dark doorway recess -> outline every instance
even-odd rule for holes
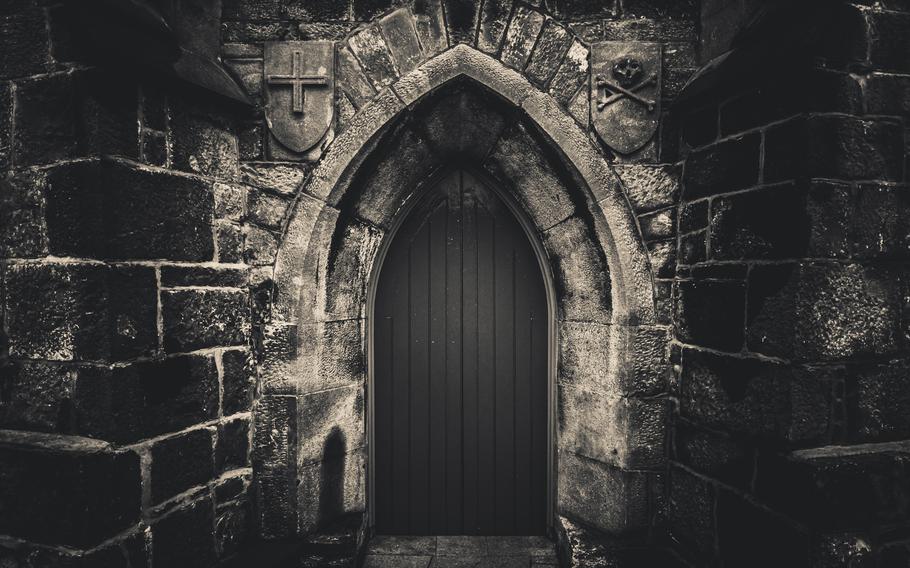
[[[374,487],[375,527],[378,534],[445,535],[544,535],[547,528],[549,428],[548,424],[549,354],[547,292],[538,257],[521,224],[503,200],[468,171],[455,171],[445,176],[422,196],[397,229],[384,257],[376,284],[373,319],[374,443]]]

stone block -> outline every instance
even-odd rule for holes
[[[424,125],[425,136],[437,155],[450,159],[465,159],[482,161],[488,154],[501,135],[505,120],[499,104],[495,99],[469,87],[446,94],[428,104]],[[436,164],[435,160],[428,163],[421,163],[421,169],[427,171]]]
[[[477,46],[480,50],[494,55],[498,53],[503,43],[503,36],[508,25],[512,4],[509,0],[492,0],[478,7],[478,14],[479,18],[477,40]]]
[[[165,288],[174,287],[204,287],[237,288],[247,287],[250,277],[248,268],[237,268],[229,266],[218,267],[194,265],[172,266],[165,265],[160,268],[161,287]]]
[[[121,74],[99,69],[93,69],[74,75],[74,86],[79,106],[80,124],[78,132],[81,153],[91,155],[114,155],[135,158],[139,156],[137,123],[139,119],[138,85]]]
[[[626,194],[634,210],[638,213],[651,211],[676,204],[679,193],[679,181],[680,167],[672,165],[618,164],[613,166],[622,182]]]
[[[281,396],[265,395],[259,399],[253,411],[253,422],[255,426],[253,433],[252,461],[254,470],[264,477],[286,477],[297,465],[297,454],[298,402],[296,396]]]
[[[686,418],[715,430],[784,443],[802,443],[824,441],[828,431],[832,386],[823,373],[796,372],[780,364],[752,358],[744,358],[686,349],[683,354],[683,369],[680,379],[679,413]]]
[[[45,193],[46,207],[45,211],[50,253],[57,255],[117,260],[138,259],[156,259],[210,261],[214,252],[211,224],[214,203],[208,185],[198,180],[169,173],[138,170],[122,164],[107,162],[81,162],[61,166],[48,171]]]
[[[577,40],[573,40],[572,44],[558,68],[550,84],[549,92],[559,103],[566,105],[588,78],[589,67],[588,62],[589,49]]]
[[[340,90],[345,93],[355,106],[360,107],[368,103],[376,93],[372,85],[365,75],[359,62],[349,48],[345,47],[338,50],[338,68],[336,81]]]
[[[479,6],[471,0],[443,0],[445,18],[447,25],[449,41],[450,45],[455,45],[459,43],[473,44],[476,36],[476,26]]]
[[[255,373],[252,358],[246,350],[228,350],[222,352],[223,390],[222,408],[224,416],[250,411],[255,387]]]
[[[94,265],[19,264],[8,267],[5,272],[4,300],[9,338],[9,351],[12,356],[56,360],[89,360],[124,359],[148,354],[157,349],[156,288],[154,270],[146,267],[113,267]]]
[[[745,136],[722,141],[690,152],[682,180],[683,196],[688,200],[740,190],[757,184],[759,178],[761,138],[759,134],[750,134]]]
[[[560,514],[572,517],[588,525],[609,533],[631,532],[647,526],[647,507],[636,507],[647,502],[647,473],[626,471],[566,452],[561,452],[559,459],[558,487]]]
[[[214,565],[216,561],[214,531],[214,507],[210,497],[206,496],[153,522],[151,526],[153,557],[153,568],[161,568],[177,566],[207,566]]]
[[[45,204],[44,193],[46,186],[46,178],[43,173],[29,172],[7,177],[0,178],[0,253],[5,257],[22,258],[39,257],[48,253],[47,233],[43,209]],[[0,144],[4,143],[0,138]]]
[[[700,564],[707,565],[714,554],[715,546],[715,517],[713,512],[715,507],[715,488],[706,481],[678,467],[671,467],[669,487],[669,529],[672,537],[688,551],[690,556]]]
[[[514,11],[505,34],[500,55],[500,60],[507,65],[518,70],[523,71],[528,62],[544,24],[545,18],[541,13],[523,6],[518,6]]]
[[[413,21],[407,8],[400,8],[383,17],[379,22],[379,26],[396,68],[402,76],[417,67],[423,58],[423,54],[416,33]]]
[[[707,231],[703,230],[681,236],[679,240],[678,265],[690,265],[703,262],[707,259],[706,253],[707,243]]]
[[[681,281],[678,286],[678,301],[676,318],[677,332],[682,342],[710,347],[726,351],[739,351],[743,348],[746,292],[744,282],[720,281]]]
[[[560,0],[555,3],[554,12],[563,18],[571,20],[578,20],[594,16],[615,16],[617,11],[617,4],[616,0]]]
[[[699,473],[732,486],[749,490],[754,475],[755,461],[754,450],[746,443],[728,435],[702,429],[686,421],[678,420],[675,425],[673,446],[675,453],[672,459]]]
[[[14,94],[13,121],[17,126],[14,132],[13,151],[17,165],[23,166],[28,165],[46,164],[78,156],[78,141],[77,137],[78,121],[78,108],[72,76],[68,74],[56,74],[18,83]]]
[[[903,142],[901,126],[898,122],[886,119],[871,120],[841,115],[818,115],[807,118],[798,117],[768,130],[765,136],[764,182],[774,182],[805,177],[850,180],[872,180],[876,179],[898,181],[902,180],[903,160]]]
[[[526,68],[525,73],[529,80],[542,87],[548,86],[550,81],[555,74],[572,41],[572,33],[565,27],[552,19],[545,22],[539,38]]]
[[[169,153],[167,145],[167,138],[165,134],[149,131],[142,132],[141,137],[141,145],[139,155],[142,162],[149,165],[161,167],[167,167],[169,157]]]
[[[80,568],[88,568],[98,566],[104,566],[136,568],[148,568],[151,555],[150,547],[144,530],[140,529],[131,534],[112,542],[108,542],[98,548],[84,554],[81,558]]]
[[[81,434],[120,443],[128,443],[170,432],[179,431],[191,425],[210,420],[218,415],[218,379],[213,358],[203,356],[181,356],[158,361],[150,361],[112,369],[83,368],[78,371],[75,390],[73,394],[76,431]]]
[[[558,428],[559,450],[564,455],[569,453],[600,462],[617,466],[624,464],[626,458],[627,408],[626,401],[611,393],[606,393],[594,390],[587,390],[583,387],[570,387],[561,385],[558,390]]]
[[[830,360],[891,353],[900,347],[900,299],[896,273],[888,267],[866,267],[858,265],[800,263],[775,266],[754,267],[750,273],[747,327],[747,343],[750,350],[770,355],[801,360]]]
[[[424,51],[424,57],[429,58],[448,48],[447,32],[442,4],[442,0],[423,0],[415,3],[412,7],[416,32],[420,43]]]
[[[155,442],[150,448],[151,462],[150,472],[152,505],[158,504],[193,487],[204,484],[213,478],[215,472],[213,458],[213,432],[209,429],[197,429]]]
[[[800,258],[808,253],[810,233],[810,221],[806,209],[806,193],[790,184],[755,190],[718,198],[712,201],[711,205],[709,258],[716,260],[771,259]]]
[[[252,222],[256,223],[266,228],[277,230],[281,228],[283,222],[290,204],[287,199],[260,191],[251,189],[248,193],[247,214],[247,218]]]
[[[873,66],[878,69],[900,72],[910,71],[910,65],[906,60],[906,56],[910,49],[910,44],[906,36],[906,32],[910,27],[910,14],[895,12],[870,11],[862,13],[867,17],[870,27],[874,32],[870,34],[869,47],[869,57]]]
[[[244,163],[241,167],[241,179],[244,184],[266,189],[284,195],[297,195],[312,167],[304,164],[270,163]]]
[[[80,438],[10,432],[0,438],[0,500],[3,504],[4,515],[0,516],[0,530],[3,534],[42,544],[68,546],[79,549],[91,548],[134,525],[139,521],[140,499],[139,456],[132,452],[118,452],[101,442]]]
[[[229,240],[229,244],[234,244],[234,238],[242,241],[242,257],[237,261],[242,261],[253,266],[262,266],[274,264],[278,250],[278,240],[273,232],[254,226],[247,226],[241,235],[225,237],[225,240]],[[221,237],[219,233],[219,253],[221,250]],[[234,254],[232,250],[230,257],[234,258]]]
[[[173,168],[208,177],[229,180],[237,179],[239,175],[239,146],[235,125],[215,111],[203,108],[197,103],[172,97],[172,114],[170,122],[173,153]]]
[[[326,453],[343,447],[345,452],[363,447],[365,443],[364,422],[365,407],[362,384],[303,395],[300,400],[298,421],[300,425],[299,446],[299,463],[304,464],[318,463],[326,458]]]
[[[60,365],[41,362],[22,361],[0,366],[0,390],[4,393],[3,400],[0,404],[0,425],[5,428],[11,428],[43,432],[63,432],[71,430],[71,396],[76,376],[75,370]]]
[[[298,514],[297,503],[297,489],[294,477],[271,477],[261,476],[255,480],[257,503],[261,504],[258,508],[258,531],[263,538],[268,539],[288,538],[297,535]]]
[[[503,184],[514,187],[513,193],[525,207],[538,230],[545,231],[572,216],[575,210],[575,203],[570,199],[571,192],[554,166],[550,163],[542,149],[523,126],[517,125],[504,133],[484,164],[484,168]]]
[[[611,296],[611,283],[608,265],[603,252],[595,247],[596,240],[590,237],[588,228],[582,219],[574,217],[548,230],[544,235],[544,245],[553,260],[553,268],[559,301],[558,310],[559,320],[591,321],[610,324],[612,311]]]
[[[243,230],[240,226],[227,222],[216,222],[215,230],[216,234],[217,254],[217,261],[225,263],[239,263],[244,262],[244,257],[246,245],[246,239]]]
[[[866,85],[866,103],[869,114],[894,115],[905,116],[910,115],[910,77],[886,73],[871,73],[868,77]]]
[[[348,46],[352,53],[361,63],[363,71],[375,90],[379,91],[389,86],[400,76],[392,60],[387,46],[378,28],[374,26],[369,26],[359,31],[348,40]]]
[[[708,226],[708,201],[705,200],[692,203],[685,203],[680,206],[679,215],[679,233],[687,233],[704,229]]]
[[[647,241],[670,238],[676,236],[676,213],[675,209],[667,209],[639,216],[639,221],[641,228],[643,238]]]
[[[906,379],[910,370],[910,364],[905,360],[892,360],[881,364],[859,364],[850,367],[846,381],[847,421],[848,436],[851,441],[867,442],[904,439],[910,436],[910,417],[906,411],[910,404],[910,391],[907,387]]]
[[[610,381],[614,374],[609,373],[611,325],[602,323],[562,321],[559,328],[559,350],[558,383],[569,387],[604,393],[619,394],[624,392],[621,386]]]
[[[666,465],[667,445],[667,428],[670,404],[668,399],[650,397],[646,398],[632,397],[625,400],[625,421],[626,425],[625,442],[626,447],[622,463],[623,467],[637,470],[652,469],[658,469]]]
[[[250,463],[249,455],[250,445],[250,421],[246,418],[238,418],[218,425],[218,435],[215,450],[215,462],[216,472],[220,474],[233,469],[249,467]]]
[[[50,69],[49,55],[49,39],[44,13],[36,4],[20,10],[0,15],[0,65],[0,79],[16,78],[43,73]]]
[[[300,329],[300,345],[298,355],[300,360],[294,367],[299,390],[304,393],[344,386],[361,384],[364,380],[366,372],[365,353],[365,324],[363,320],[343,320],[308,324],[304,324]]]
[[[249,327],[249,302],[248,293],[242,290],[204,289],[192,290],[164,290],[161,294],[165,351],[171,352],[186,352],[210,347],[223,346],[244,345],[247,340]]]

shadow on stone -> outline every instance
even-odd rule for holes
[[[321,527],[331,523],[343,514],[344,506],[344,478],[346,447],[346,440],[344,434],[338,427],[334,427],[324,442],[320,479],[319,514],[319,523]]]

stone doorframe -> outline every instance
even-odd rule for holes
[[[663,501],[667,404],[668,344],[666,327],[657,323],[652,275],[646,247],[619,178],[581,127],[551,97],[535,88],[522,74],[474,48],[461,44],[430,58],[364,105],[330,146],[298,195],[288,218],[274,268],[271,319],[264,325],[259,396],[254,409],[253,464],[261,533],[266,539],[313,532],[328,515],[365,510],[365,435],[366,325],[368,280],[382,239],[407,195],[364,190],[371,177],[383,176],[382,165],[406,160],[377,161],[375,156],[408,139],[399,127],[415,109],[461,81],[493,93],[519,117],[517,128],[542,142],[544,152],[566,172],[561,181],[541,188],[521,179],[504,180],[537,228],[557,282],[558,334],[558,512],[610,532],[631,532],[651,526]],[[504,164],[499,170],[506,176],[522,164]],[[560,215],[560,204],[572,204]]]

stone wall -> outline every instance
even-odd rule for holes
[[[765,28],[765,42],[746,47],[774,62],[739,75],[739,81],[719,81],[702,97],[681,111],[683,169],[676,293],[675,393],[678,401],[670,475],[671,527],[675,542],[696,565],[755,566],[896,566],[907,564],[907,443],[908,436],[906,367],[910,349],[907,314],[910,194],[906,185],[905,123],[907,112],[906,40],[910,18],[899,1],[779,13]],[[778,45],[766,43],[772,32]]]

